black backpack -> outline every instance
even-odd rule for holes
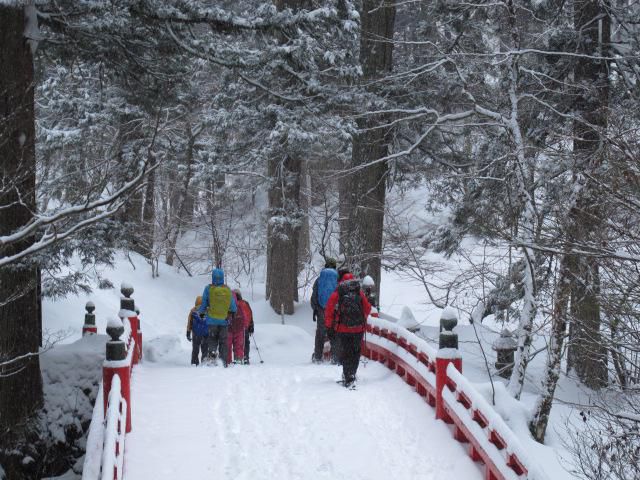
[[[366,320],[364,317],[364,313],[360,291],[360,285],[358,280],[353,279],[340,283],[338,287],[338,293],[339,297],[338,304],[338,322],[347,327],[356,327],[364,324]]]

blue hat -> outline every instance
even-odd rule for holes
[[[220,286],[224,284],[224,272],[221,268],[217,268],[213,270],[212,275],[212,284],[215,286]]]

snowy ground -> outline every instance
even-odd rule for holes
[[[155,353],[156,363],[148,362],[136,368],[133,381],[133,432],[127,437],[126,464],[128,480],[189,478],[268,479],[379,479],[470,480],[483,478],[480,469],[468,457],[463,447],[454,440],[443,423],[436,421],[432,409],[393,373],[374,361],[360,366],[358,391],[347,391],[334,381],[340,377],[340,367],[310,365],[309,357],[313,341],[311,336],[299,328],[286,325],[258,325],[256,331],[265,363],[258,364],[256,352],[252,351],[253,364],[249,366],[215,367],[189,367],[186,355],[176,357],[162,340],[149,347]]]

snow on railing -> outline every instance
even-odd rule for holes
[[[117,374],[112,377],[111,389],[108,400],[108,405],[106,413],[104,432],[104,439],[101,463],[101,480],[121,480],[123,476],[125,433],[125,426],[127,422],[127,402],[122,393],[120,378]]]
[[[457,323],[457,315],[454,309],[445,309],[441,319],[440,349],[436,350],[423,339],[393,322],[372,316],[368,319],[366,336],[363,345],[363,355],[386,365],[400,376],[436,409],[436,417],[454,426],[453,435],[456,440],[470,444],[469,453],[472,459],[483,463],[485,467],[485,478],[489,480],[548,480],[534,461],[527,453],[518,438],[495,410],[462,374],[462,361],[458,348],[458,339],[453,329]]]
[[[133,292],[133,288],[123,283],[121,291],[124,295],[121,299],[119,318],[110,318],[107,324],[107,333],[111,338],[106,345],[106,358],[103,364],[103,379],[95,406],[87,442],[87,449],[83,471],[83,480],[119,480],[123,479],[125,435],[132,430],[131,402],[131,375],[133,368],[142,358],[142,337],[138,315],[134,302],[130,297]]]

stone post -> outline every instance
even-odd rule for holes
[[[121,394],[127,403],[127,411],[126,432],[131,432],[131,401],[130,388],[131,366],[127,360],[127,347],[124,341],[120,338],[124,331],[124,327],[120,320],[113,318],[108,321],[107,329],[107,333],[111,338],[106,345],[106,358],[103,364],[103,397],[104,413],[106,417],[108,404],[108,400],[113,378],[116,374],[120,377],[121,387]]]
[[[93,335],[97,334],[97,328],[95,320],[95,314],[93,313],[95,310],[95,306],[92,301],[88,301],[85,306],[86,311],[84,320],[84,324],[82,330],[82,336],[89,335]]]
[[[120,302],[120,317],[123,319],[128,317],[131,328],[131,334],[134,341],[135,339],[135,349],[133,353],[133,364],[137,364],[142,358],[142,334],[140,325],[140,321],[138,316],[139,310],[136,306],[133,298],[130,298],[134,292],[134,288],[130,284],[122,283],[120,292],[121,291],[122,296]]]
[[[514,353],[517,348],[517,343],[513,337],[511,332],[506,328],[504,328],[501,333],[500,337],[495,341],[492,347],[496,352],[497,357],[495,365],[499,375],[504,378],[509,379],[513,370],[514,360]]]
[[[442,392],[448,383],[447,368],[449,364],[453,364],[458,371],[462,372],[462,359],[458,347],[458,335],[453,330],[458,322],[457,314],[456,310],[451,307],[446,307],[441,314],[440,325],[439,348],[436,358],[436,418],[444,421],[447,423],[452,423],[452,421],[446,412]]]

